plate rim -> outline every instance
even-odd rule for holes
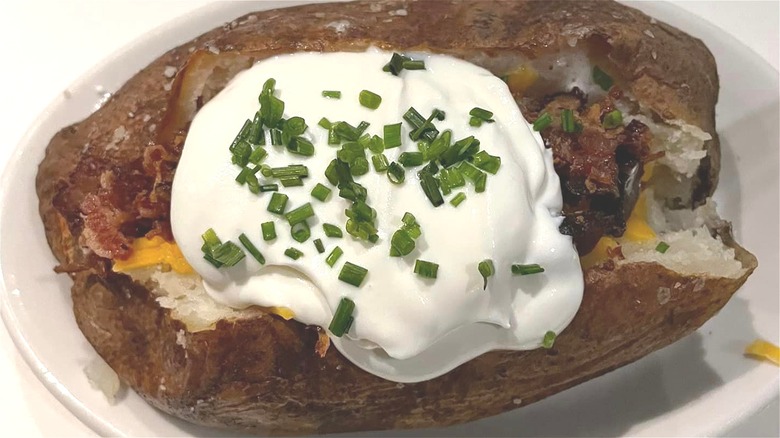
[[[26,339],[12,306],[10,297],[13,293],[4,280],[2,259],[0,261],[0,315],[12,341],[27,365],[44,387],[80,421],[98,434],[104,436],[127,436],[125,432],[118,429],[109,422],[95,414],[86,404],[75,397],[46,367]],[[128,51],[150,45],[154,39],[196,20],[200,22],[213,21],[208,28],[199,27],[201,33],[219,25],[216,19],[207,19],[209,12],[231,7],[220,1],[197,7],[163,23],[146,33],[133,38],[87,69],[68,85],[66,89],[77,89],[89,84],[92,78],[122,57]],[[637,7],[644,3],[653,3],[653,9],[664,8],[675,11],[683,15],[686,22],[693,22],[711,34],[716,34],[721,41],[728,44],[728,51],[741,53],[762,69],[761,75],[777,76],[779,72],[754,50],[740,41],[730,33],[693,13],[686,11],[669,1],[655,1],[619,0],[630,7]],[[65,100],[63,94],[59,94],[47,104],[13,147],[0,178],[0,205],[5,205],[9,194],[9,181],[18,172],[25,150],[29,148],[32,137],[44,127],[50,116]],[[737,415],[718,423],[711,423],[700,428],[701,436],[721,435],[767,406],[780,391],[775,385],[767,385],[765,389],[757,398],[761,402],[751,404]],[[296,1],[283,0],[287,7],[302,3],[318,3],[324,0]],[[0,230],[2,225],[2,215],[0,215]]]

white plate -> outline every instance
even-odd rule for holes
[[[520,410],[445,430],[417,431],[406,435],[714,435],[756,411],[778,393],[779,373],[774,366],[745,359],[741,354],[745,345],[758,336],[778,344],[778,246],[778,137],[778,95],[777,72],[744,46],[720,30],[675,7],[666,4],[638,3],[637,7],[704,40],[717,58],[722,85],[717,120],[723,146],[723,169],[717,197],[722,215],[733,221],[738,240],[757,255],[761,266],[721,313],[693,335],[634,364]],[[0,267],[4,289],[0,291],[0,312],[12,337],[26,361],[49,390],[80,419],[101,435],[213,435],[215,431],[194,426],[167,416],[151,408],[134,393],[128,391],[117,406],[109,406],[102,395],[89,386],[82,369],[96,355],[77,328],[71,312],[68,278],[50,271],[55,262],[46,243],[37,210],[33,179],[49,139],[57,130],[88,115],[96,103],[94,84],[114,90],[157,54],[258,6],[246,3],[220,3],[196,11],[149,34],[102,63],[70,87],[71,98],[58,97],[41,116],[16,149],[0,184]],[[267,8],[283,2],[266,2],[260,7]]]

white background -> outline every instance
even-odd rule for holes
[[[0,82],[4,89],[0,97],[0,167],[4,167],[14,148],[28,127],[53,98],[97,62],[133,40],[138,36],[175,17],[206,3],[202,0],[135,0],[86,0],[44,1],[0,0],[0,38],[3,60],[0,69]],[[0,436],[94,436],[92,432],[56,401],[36,378],[17,352],[4,328],[0,328]],[[693,12],[730,33],[761,56],[777,70],[780,52],[779,39],[780,3],[773,1],[760,2],[734,1],[692,1],[677,3],[683,8]],[[765,410],[730,432],[733,436],[779,436],[777,399]]]

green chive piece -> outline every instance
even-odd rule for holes
[[[272,213],[279,214],[283,214],[286,208],[287,203],[289,199],[287,195],[278,192],[274,192],[268,205],[267,210]]]
[[[439,177],[441,185],[442,190],[447,194],[454,188],[464,187],[465,183],[465,179],[462,173],[456,167],[442,169]]]
[[[618,110],[613,110],[605,115],[602,124],[605,129],[614,129],[620,126],[622,126],[623,122],[622,113]],[[251,157],[250,160],[251,163]]]
[[[269,241],[275,239],[277,236],[274,222],[270,221],[269,222],[265,222],[261,224],[261,231],[264,241]]]
[[[495,268],[492,260],[488,259],[481,261],[478,265],[478,270],[484,281],[483,286],[483,290],[485,290],[487,286],[488,280],[489,277],[493,276],[495,272]]]
[[[545,112],[541,114],[533,124],[533,130],[538,132],[543,130],[549,126],[552,122],[552,118],[549,113]]]
[[[311,236],[311,232],[307,222],[303,221],[295,224],[291,226],[291,235],[293,239],[300,243],[307,241]]]
[[[297,260],[305,254],[301,251],[293,247],[289,247],[291,248],[286,249],[284,253],[286,256],[294,260]]]
[[[262,147],[258,146],[250,155],[248,159],[250,163],[255,164],[259,164],[267,155],[267,151]]]
[[[404,69],[403,63],[412,60],[405,56],[401,55],[397,53],[394,53],[391,58],[390,62],[382,69],[396,76]]]
[[[313,156],[315,152],[314,146],[309,140],[299,136],[300,137],[293,137],[287,147],[288,152],[298,155],[303,156]]]
[[[285,216],[291,226],[305,221],[310,217],[314,216],[314,211],[311,203],[308,202],[285,214]]]
[[[439,266],[438,264],[418,259],[415,261],[414,272],[418,275],[424,278],[436,279]]]
[[[265,259],[261,253],[252,243],[246,235],[243,233],[239,236],[239,240],[246,249],[260,264],[265,265]]]
[[[556,333],[552,331],[547,331],[544,336],[543,338],[542,345],[543,348],[548,349],[552,348],[554,344],[556,337]]]
[[[306,131],[308,127],[305,121],[302,117],[295,116],[290,118],[283,122],[283,132],[287,134],[291,137],[300,136]]]
[[[242,139],[235,146],[232,151],[232,157],[231,161],[235,164],[241,166],[245,166],[249,163],[249,159],[251,155],[252,151],[252,147],[247,141]]]
[[[239,183],[241,185],[245,184],[247,180],[247,178],[250,174],[252,175],[260,169],[258,168],[251,169],[247,167],[244,167],[239,173],[235,179],[235,181]]]
[[[353,176],[360,176],[368,173],[369,169],[369,165],[368,160],[364,157],[357,157],[350,165],[350,171]]]
[[[420,172],[419,175],[420,179],[420,183],[424,193],[434,207],[437,207],[443,204],[444,201],[440,190],[438,181],[431,174],[427,172]]]
[[[308,177],[309,173],[308,168],[304,165],[296,164],[283,167],[271,168],[270,170],[271,174],[274,178],[297,177]]]
[[[416,141],[422,138],[429,142],[433,142],[439,134],[438,130],[431,121],[439,118],[443,112],[437,109],[434,109],[428,119],[424,119],[415,108],[411,107],[403,116],[403,119],[407,121],[412,126],[413,130],[410,133],[410,138],[415,141]]]
[[[398,124],[386,125],[384,127],[384,148],[389,149],[401,146],[401,129],[402,123],[396,123]]]
[[[271,139],[271,144],[274,146],[279,146],[283,145],[282,135],[282,131],[278,129],[270,129],[269,132]]]
[[[469,125],[473,127],[479,127],[483,124],[483,120],[480,119],[476,117],[471,117],[469,121]]]
[[[318,127],[319,126],[329,131],[332,126],[332,123],[327,119],[328,118],[322,117],[318,123]]]
[[[561,127],[564,132],[569,133],[574,133],[576,130],[576,125],[573,112],[571,109],[563,109],[561,112]]]
[[[323,223],[322,227],[323,227],[324,232],[327,237],[334,237],[339,238],[343,237],[343,235],[342,231],[338,226],[327,223]]]
[[[472,136],[460,140],[451,145],[447,150],[443,152],[439,158],[440,163],[445,167],[449,167],[471,157],[479,151],[480,141]]]
[[[487,178],[487,174],[483,173],[480,173],[480,174],[477,178],[474,183],[475,185],[475,192],[478,193],[482,193],[485,191],[486,187]]]
[[[341,91],[331,90],[325,90],[323,91],[322,92],[322,96],[326,98],[335,99],[340,99],[342,94]]]
[[[660,241],[662,242],[659,242],[655,249],[658,252],[663,254],[667,252],[667,250],[671,247],[666,242]]]
[[[340,280],[356,287],[360,287],[364,279],[368,272],[369,271],[364,268],[349,262],[345,262],[345,263],[340,272],[338,278]]]
[[[245,254],[240,248],[231,241],[227,241],[213,250],[212,254],[213,258],[221,263],[225,266],[230,267],[235,265],[240,261],[245,258]]]
[[[244,123],[242,127],[237,134],[229,147],[229,150],[232,154],[240,141],[248,139],[252,126],[253,122],[247,118]]]
[[[424,61],[420,60],[406,60],[402,62],[403,69],[410,70],[423,70],[425,69],[425,65]]]
[[[404,182],[405,178],[405,173],[403,167],[396,162],[391,162],[387,169],[387,176],[390,182],[394,184],[400,184]]]
[[[473,165],[480,169],[492,174],[496,174],[499,169],[501,165],[501,158],[497,156],[493,156],[489,154],[483,150],[474,155],[472,160]]]
[[[390,257],[398,257],[405,256],[412,252],[416,245],[414,238],[410,235],[408,231],[404,229],[398,229],[392,236],[391,240]]]
[[[201,248],[204,254],[204,259],[210,263],[217,268],[220,268],[223,264],[212,257],[214,250],[222,244],[221,240],[219,239],[214,230],[210,228],[211,229],[206,230],[202,235],[203,244]]]
[[[387,157],[383,154],[380,154],[372,156],[372,161],[375,171],[379,173],[387,171],[389,165]]]
[[[263,122],[267,128],[275,128],[282,118],[285,106],[284,102],[274,96],[274,90],[275,82],[272,78],[265,82],[263,93],[259,96],[259,101],[261,106],[260,111],[263,117]]]
[[[359,103],[363,106],[370,109],[375,110],[381,105],[382,100],[381,96],[368,90],[362,90],[359,94]]]
[[[451,145],[452,133],[450,130],[446,130],[431,143],[428,149],[426,158],[429,160],[435,160],[439,159],[442,154],[449,149]]]
[[[322,240],[318,238],[313,241],[314,245],[318,252],[319,253],[321,254],[325,252],[325,249]]]
[[[358,142],[348,142],[343,144],[341,148],[337,153],[337,158],[342,161],[346,163],[352,164],[355,159],[359,157],[365,157],[365,150],[362,145]]]
[[[348,298],[344,297],[340,301],[332,319],[329,325],[328,329],[335,337],[341,337],[346,333],[347,333],[352,324],[354,319],[352,315],[354,311],[355,305],[353,301]]]
[[[484,122],[491,123],[495,121],[492,118],[493,112],[478,107],[474,107],[468,114]]]
[[[612,86],[614,82],[612,78],[598,66],[594,66],[592,72],[592,78],[594,82],[601,88],[607,92]]]
[[[545,272],[544,268],[537,264],[525,264],[527,265],[519,264],[513,264],[511,267],[511,272],[516,275],[528,275]]]
[[[405,167],[414,167],[422,165],[424,158],[422,153],[418,152],[402,152],[398,158],[398,163]]]
[[[330,253],[326,258],[326,263],[332,268],[338,260],[343,254],[343,250],[338,246],[336,246]]]
[[[328,135],[328,139],[327,141],[328,145],[336,145],[340,144],[340,139],[335,129],[335,122],[329,129]]]
[[[371,140],[368,144],[368,149],[373,153],[377,154],[383,152],[385,148],[383,139],[377,135],[371,136]]]
[[[318,184],[313,188],[311,192],[311,196],[320,201],[325,202],[328,197],[331,193],[332,190],[320,183],[316,183]]]
[[[246,182],[251,193],[256,194],[260,193],[262,188],[260,185],[258,180],[254,173],[250,173],[250,174],[246,176]]]
[[[279,190],[279,188],[278,184],[265,184],[259,186],[259,191],[262,192],[274,192]]]
[[[296,187],[303,186],[303,180],[299,177],[284,177],[279,180],[283,187]]]
[[[454,206],[454,207],[458,207],[466,198],[466,196],[464,192],[460,192],[454,196],[450,201],[450,204]]]
[[[348,123],[341,121],[343,122],[338,122],[333,125],[333,129],[338,137],[343,140],[348,141],[357,141],[362,134],[362,131],[358,128],[354,127]]]

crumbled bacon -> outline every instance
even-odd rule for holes
[[[81,209],[84,216],[84,230],[82,234],[83,243],[99,256],[111,259],[125,259],[131,254],[130,239],[119,230],[128,217],[124,212],[118,210],[113,207],[106,192],[96,194],[87,194],[81,205]]]
[[[321,328],[317,327],[318,334],[318,338],[315,347],[315,352],[320,356],[318,357],[324,358],[330,345],[330,339],[326,332]]]

